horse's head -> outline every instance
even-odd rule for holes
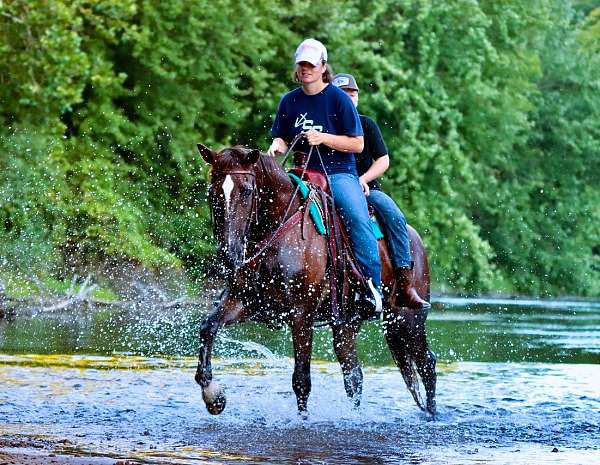
[[[252,221],[256,219],[257,211],[257,200],[258,196],[254,166],[260,157],[260,151],[238,147],[226,148],[218,153],[199,143],[198,148],[204,160],[212,166],[209,190],[209,201],[213,216],[214,230],[218,243],[218,257],[229,276],[240,267],[244,259],[246,242]]]

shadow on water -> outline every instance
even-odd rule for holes
[[[176,309],[144,315],[120,309],[68,315],[40,315],[0,322],[0,431],[0,436],[18,438],[42,438],[52,443],[55,451],[76,454],[88,453],[134,458],[150,463],[406,464],[479,463],[597,463],[600,456],[600,396],[596,381],[600,375],[600,304],[536,304],[516,305],[512,302],[448,301],[444,310],[431,310],[427,325],[430,342],[439,359],[438,402],[440,412],[436,422],[429,421],[414,405],[388,355],[378,323],[368,323],[360,335],[360,355],[366,369],[363,405],[356,411],[346,399],[338,365],[334,362],[329,329],[317,329],[309,420],[301,420],[295,412],[295,399],[291,387],[292,365],[290,335],[285,330],[273,331],[254,324],[227,329],[219,338],[214,374],[228,390],[228,408],[217,418],[206,413],[193,378],[198,329],[205,309]]]

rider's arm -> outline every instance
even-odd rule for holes
[[[287,150],[288,145],[284,139],[280,138],[275,138],[272,143],[267,152],[268,156],[274,156],[282,154]]]
[[[365,173],[362,174],[359,178],[359,182],[363,191],[366,196],[370,196],[370,189],[368,183],[380,176],[386,171],[389,166],[389,156],[386,154],[376,159]]]
[[[365,141],[368,148],[368,153],[362,153],[357,157],[366,157],[356,164],[359,172],[359,181],[364,192],[367,197],[370,193],[368,183],[381,176],[389,167],[390,159],[386,145],[380,130],[376,123],[370,118],[364,115],[360,116],[364,132]],[[367,165],[370,160],[370,165],[365,169],[365,165]]]
[[[366,172],[360,176],[360,179],[367,183],[379,177],[388,169],[389,165],[389,155],[386,154],[376,159]]]
[[[310,145],[316,145],[323,144],[335,150],[347,152],[361,153],[364,147],[364,136],[351,136],[330,134],[314,130],[310,130],[305,133],[306,139]]]

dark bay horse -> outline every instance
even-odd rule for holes
[[[213,217],[214,233],[218,243],[218,258],[223,265],[228,284],[201,327],[199,359],[195,380],[201,387],[206,407],[211,414],[221,414],[226,402],[224,391],[212,378],[211,355],[216,332],[223,326],[251,320],[271,324],[288,324],[291,328],[295,360],[292,382],[300,414],[306,412],[311,386],[310,367],[313,339],[313,324],[319,320],[328,321],[333,333],[334,351],[341,366],[346,392],[357,407],[360,403],[363,376],[356,349],[356,338],[362,322],[361,318],[345,321],[327,318],[329,305],[328,248],[326,236],[318,234],[312,225],[303,221],[302,202],[294,193],[295,187],[281,165],[274,159],[254,150],[237,146],[216,152],[198,143],[201,155],[211,166],[209,201]],[[387,288],[383,319],[385,336],[392,355],[414,400],[421,409],[433,415],[435,411],[435,357],[428,347],[425,330],[426,310],[414,310],[397,305],[392,268],[384,241],[380,241],[383,284]],[[415,263],[413,278],[419,296],[429,300],[430,284],[427,256],[420,236],[410,227],[411,250]],[[421,398],[417,372],[424,386],[426,401]],[[342,300],[347,307],[355,304],[353,297]],[[346,285],[347,292],[355,292],[354,287]]]

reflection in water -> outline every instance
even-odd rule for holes
[[[365,389],[362,407],[355,411],[345,396],[339,366],[333,362],[329,329],[317,330],[313,383],[308,421],[296,415],[295,399],[291,387],[292,360],[289,333],[250,325],[229,330],[220,338],[214,376],[227,387],[228,407],[220,417],[209,416],[202,403],[200,391],[193,380],[198,327],[203,313],[181,309],[170,313],[139,316],[123,311],[106,311],[84,315],[39,316],[0,322],[0,398],[0,436],[49,439],[59,451],[74,453],[88,452],[142,459],[150,463],[405,464],[487,463],[599,463],[600,453],[600,394],[596,381],[600,375],[600,307],[516,306],[471,305],[431,311],[427,326],[431,344],[439,357],[438,399],[439,417],[433,423],[416,408],[396,369],[391,365],[378,323],[368,323],[360,336],[361,358],[365,366]]]
[[[440,360],[496,362],[525,361],[556,363],[600,363],[600,306],[595,304],[568,306],[549,305],[545,308],[538,306],[494,305],[474,303],[467,306],[447,306],[446,310],[431,310],[427,323],[430,344]],[[110,354],[114,352],[144,355],[168,355],[191,356],[197,353],[199,327],[206,309],[176,309],[149,315],[118,309],[101,311],[84,315],[39,315],[33,318],[17,318],[12,321],[0,321],[0,352],[17,353],[87,353]],[[291,335],[285,330],[270,330],[258,324],[245,324],[223,331],[217,341],[216,354],[224,357],[243,355],[262,358],[272,354],[292,356]],[[360,359],[368,365],[386,366],[392,363],[378,322],[366,323],[359,336]],[[315,336],[315,359],[335,361],[331,341],[331,331],[327,328],[317,329]]]

